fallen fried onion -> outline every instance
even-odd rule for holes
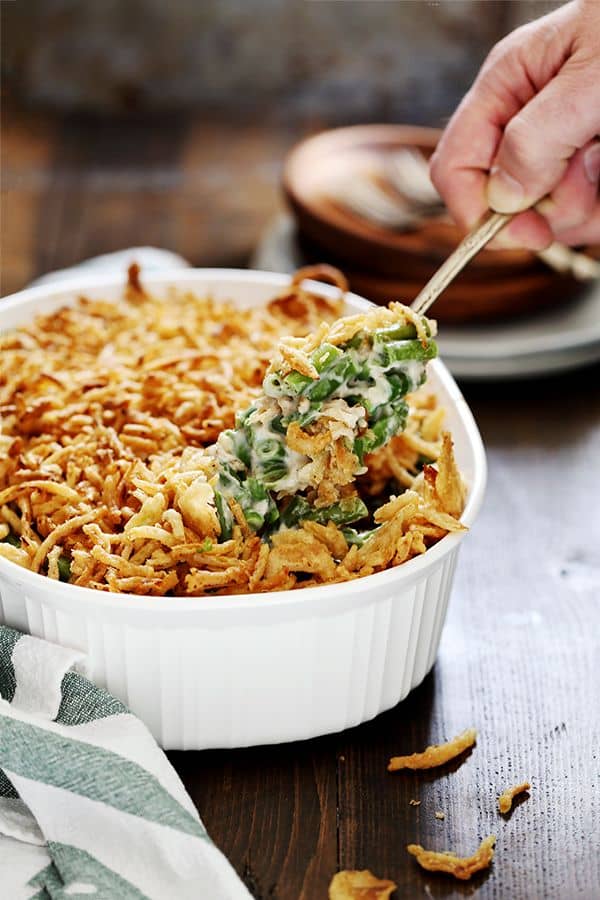
[[[442,852],[427,850],[420,845],[411,844],[407,846],[408,853],[414,856],[421,867],[431,872],[441,872],[451,875],[460,880],[468,880],[476,873],[489,867],[494,857],[494,847],[496,840],[495,836],[491,835],[482,841],[476,852],[470,857],[459,857],[452,853],[446,851]]]
[[[477,734],[475,729],[467,729],[455,738],[443,744],[429,746],[422,752],[405,756],[391,757],[388,766],[388,771],[392,772],[404,769],[416,770],[433,768],[444,764],[459,756],[466,750],[474,745],[476,741]]]
[[[502,814],[506,814],[511,810],[514,798],[520,794],[530,790],[531,786],[529,782],[523,782],[515,786],[506,789],[498,798],[498,806],[499,810]]]
[[[329,887],[329,900],[387,900],[396,889],[396,885],[392,880],[379,879],[368,870],[345,870],[337,873],[333,878]]]

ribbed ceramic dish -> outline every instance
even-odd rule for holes
[[[0,622],[86,653],[88,676],[125,702],[147,724],[163,747],[189,749],[237,747],[309,738],[354,726],[395,705],[423,680],[435,662],[462,534],[450,534],[423,555],[399,567],[348,583],[261,595],[179,598],[118,595],[56,582],[0,558]],[[453,435],[458,462],[470,488],[462,521],[470,528],[481,505],[486,479],[485,455],[479,432],[461,393],[442,362],[431,363],[429,380],[448,412],[447,423]],[[249,306],[267,301],[289,282],[288,276],[260,272],[227,270],[180,270],[144,278],[147,287],[159,294],[173,286]],[[123,278],[98,277],[29,289],[0,302],[3,329],[29,322],[36,313],[48,313],[82,295],[120,300]],[[367,302],[350,294],[347,311],[363,310]],[[315,292],[332,296],[334,288],[313,284]]]

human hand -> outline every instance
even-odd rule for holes
[[[490,208],[511,214],[525,209],[504,230],[496,241],[541,250],[555,240],[572,245],[600,241],[600,203],[598,193],[600,162],[600,0],[575,0],[548,15],[514,31],[492,48],[473,85],[451,119],[431,160],[431,177],[456,221],[467,230]]]

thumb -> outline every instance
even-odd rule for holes
[[[487,189],[489,206],[498,212],[513,213],[526,209],[551,192],[562,179],[572,155],[600,131],[600,105],[598,101],[598,85],[600,81],[600,65],[597,60],[582,62],[572,57],[552,80],[521,109],[507,124],[491,169]]]

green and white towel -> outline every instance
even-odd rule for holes
[[[98,900],[249,900],[250,895],[226,859],[213,844],[179,778],[145,726],[120,702],[73,669],[83,661],[82,654],[0,625],[0,897],[4,900],[71,900],[91,897]]]

